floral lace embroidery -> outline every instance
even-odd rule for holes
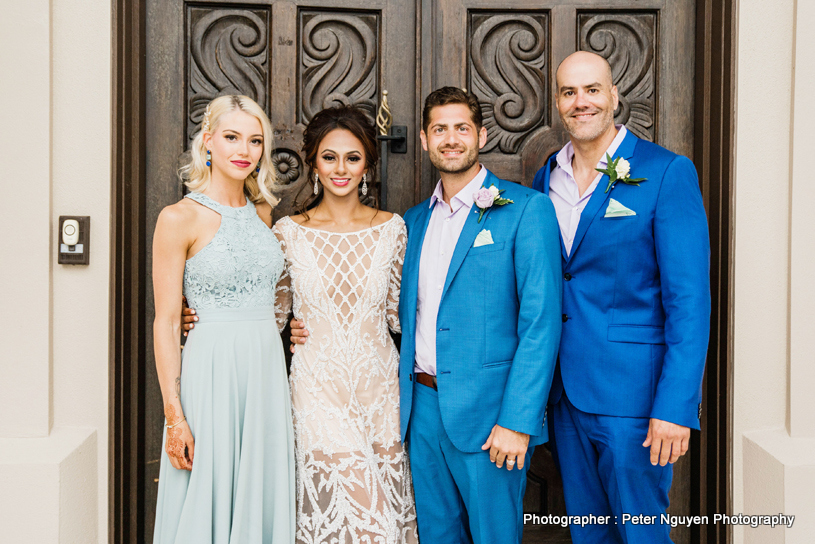
[[[184,293],[191,308],[202,310],[209,308],[261,307],[274,305],[275,285],[283,270],[284,260],[282,251],[273,233],[257,215],[254,205],[249,201],[244,208],[233,208],[222,205],[201,193],[190,193],[185,196],[221,214],[221,224],[213,239],[203,248],[186,262],[184,274]]]
[[[398,354],[388,329],[399,332],[398,309],[400,283],[407,234],[403,220],[398,215],[382,224],[356,233],[332,233],[304,227],[285,217],[273,228],[286,254],[286,266],[277,287],[276,312],[281,331],[293,307],[295,317],[305,322],[310,334],[307,343],[298,347],[293,358],[290,378],[296,443],[297,515],[296,542],[303,544],[334,542],[398,544],[417,542],[415,508],[408,461],[399,437]]]

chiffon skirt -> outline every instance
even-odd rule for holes
[[[276,327],[273,307],[201,310],[194,330],[190,332],[182,357],[181,403],[195,441],[193,468],[191,472],[174,468],[162,448],[154,544],[288,544],[294,541],[295,515],[294,444],[289,390],[282,343]]]

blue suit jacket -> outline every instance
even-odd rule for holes
[[[608,176],[602,178],[582,214],[569,257],[562,247],[564,321],[558,367],[550,396],[551,404],[558,401],[564,388],[574,406],[588,413],[633,417],[651,417],[699,429],[701,410],[701,387],[708,345],[710,320],[709,239],[706,216],[694,166],[690,160],[628,133],[614,155],[629,159],[632,178],[648,178],[637,187],[618,182],[607,194]],[[556,166],[556,155],[537,173],[532,187],[548,194],[550,174]],[[623,217],[604,217],[611,197],[637,214]]]
[[[484,187],[493,185],[506,191],[500,195],[515,202],[490,208],[478,224],[478,208],[473,206],[458,240],[449,268],[438,313],[436,346],[438,394],[442,420],[448,436],[458,449],[465,452],[479,452],[495,424],[531,435],[530,446],[546,442],[545,409],[554,369],[561,328],[561,272],[556,218],[553,205],[547,196],[514,183],[501,180],[488,171]],[[401,435],[405,440],[413,399],[416,317],[420,258],[425,234],[431,215],[429,199],[407,211],[404,217],[409,233],[403,272],[399,313],[402,332],[400,373]],[[490,230],[494,244],[473,248],[474,240],[482,229]]]

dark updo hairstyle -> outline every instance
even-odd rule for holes
[[[375,181],[379,154],[374,123],[364,110],[356,106],[350,105],[342,105],[334,107],[323,109],[314,116],[305,129],[302,149],[308,169],[308,179],[296,196],[295,201],[299,213],[304,215],[308,221],[307,211],[317,206],[323,198],[324,188],[315,195],[313,191],[315,166],[321,142],[332,130],[343,129],[348,131],[356,137],[362,144],[366,162],[369,195],[377,193],[373,190]],[[373,197],[373,208],[379,209],[378,198]],[[301,199],[305,191],[306,196]]]

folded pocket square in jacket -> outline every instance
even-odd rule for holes
[[[478,234],[473,244],[473,247],[476,248],[481,246],[493,244],[494,242],[492,238],[490,230],[481,230]]]
[[[626,207],[619,202],[612,198],[610,198],[608,207],[607,208],[604,217],[618,217],[633,216],[637,213]]]

